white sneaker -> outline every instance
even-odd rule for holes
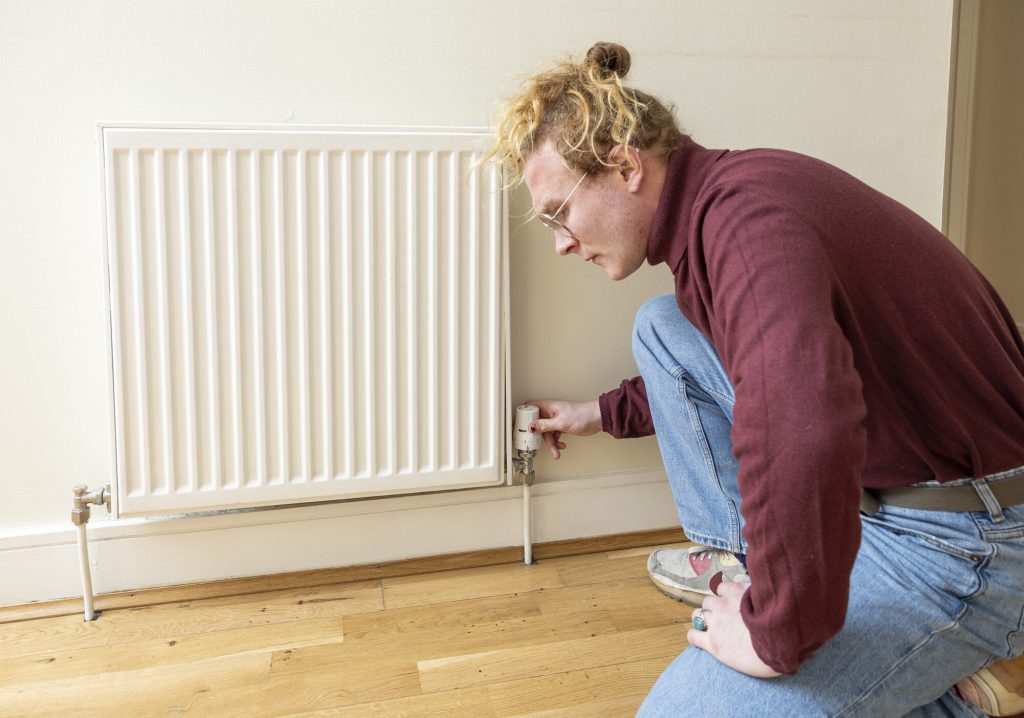
[[[705,597],[717,594],[718,588],[723,582],[746,583],[750,581],[745,567],[734,554],[726,550],[696,545],[686,549],[661,549],[651,553],[647,565],[649,576],[659,590],[670,597],[696,607],[701,606]]]

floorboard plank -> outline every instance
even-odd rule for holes
[[[48,680],[0,687],[0,714],[7,716],[32,716],[36,718],[118,715],[145,718],[149,716],[182,715],[200,716],[249,715],[256,702],[244,707],[235,699],[225,702],[225,696],[257,695],[257,689],[269,670],[270,653],[228,657],[179,665],[170,670],[162,666],[105,674],[100,678],[90,675],[66,679]]]
[[[518,593],[563,586],[557,569],[544,563],[531,566],[519,563],[473,569],[453,570],[434,574],[399,578],[383,579],[385,608],[389,609]]]
[[[629,696],[635,698],[637,708],[645,695],[672,659],[668,657],[658,658],[540,676],[491,684],[488,686],[495,718],[507,718],[550,710],[566,710]],[[603,716],[600,712],[587,713],[582,715]]]
[[[606,635],[595,635],[538,645],[508,648],[420,661],[417,665],[424,692],[449,690],[483,684],[600,667],[610,663],[627,662],[678,655],[686,646],[684,630],[680,627],[659,627],[637,631],[617,632]]]
[[[577,638],[616,634],[618,630],[603,610],[518,618],[474,625],[461,625],[403,635],[397,640],[391,637],[368,639],[349,639],[340,644],[323,645],[275,653],[271,670],[271,676],[283,676],[331,670],[342,664],[355,665],[365,662],[372,663],[375,657],[397,652],[400,647],[402,657],[414,665],[422,661],[453,659],[486,651],[497,646],[512,648],[535,647],[542,652],[546,646]]]
[[[105,611],[98,621],[84,623],[79,615],[29,619],[0,624],[0,715],[56,717],[109,715],[271,718],[441,716],[456,718],[609,718],[632,715],[660,673],[683,648],[692,609],[660,595],[646,576],[646,560],[653,546],[635,548],[635,540],[589,555],[559,556],[557,550],[531,567],[518,562],[329,584],[265,590]]]
[[[378,581],[288,591],[246,595],[233,601],[221,598],[129,609],[111,613],[101,619],[110,621],[115,626],[112,640],[121,643],[158,638],[171,638],[222,630],[292,622],[305,619],[341,617],[348,614],[383,608]]]
[[[40,672],[40,666],[45,666],[46,680],[64,680],[86,676],[102,676],[111,673],[124,673],[140,667],[169,667],[216,658],[303,648],[316,645],[339,644],[343,641],[342,618],[336,617],[311,619],[243,628],[234,628],[171,638],[160,638],[82,648],[63,649],[0,660],[0,685],[33,680]]]
[[[346,635],[352,640],[382,638],[392,636],[398,638],[402,636],[421,632],[479,625],[538,616],[541,612],[538,599],[539,592],[530,592],[465,600],[449,603],[436,603],[353,614],[346,617],[345,626]]]
[[[439,693],[409,696],[393,699],[291,714],[281,718],[317,718],[321,717],[344,718],[422,718],[426,716],[433,718],[493,718],[494,714],[490,702],[490,696],[486,687],[479,687],[470,689],[450,691]]]

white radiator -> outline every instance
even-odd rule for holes
[[[343,128],[104,126],[99,127],[105,241],[109,284],[115,515],[131,516],[246,507],[490,485],[503,481],[504,425],[504,295],[506,202],[494,169],[472,170],[482,138],[481,132]]]

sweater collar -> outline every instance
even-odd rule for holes
[[[674,274],[685,254],[687,242],[678,240],[679,235],[685,235],[694,203],[712,165],[725,154],[728,150],[709,150],[696,143],[688,135],[683,135],[677,146],[670,155],[665,180],[649,233],[647,248],[647,260],[652,266],[666,261]]]

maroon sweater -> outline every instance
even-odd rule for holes
[[[1007,310],[987,281],[939,231],[907,208],[829,164],[791,152],[762,149],[746,151],[707,150],[685,137],[672,156],[649,238],[648,261],[672,269],[680,310],[716,347],[735,389],[733,438],[752,585],[743,600],[742,613],[759,657],[778,672],[791,673],[844,625],[850,575],[860,541],[859,500],[861,487],[878,488],[982,476],[1024,464],[1024,344]],[[599,398],[604,429],[618,438],[648,435],[654,430],[641,377]]]

